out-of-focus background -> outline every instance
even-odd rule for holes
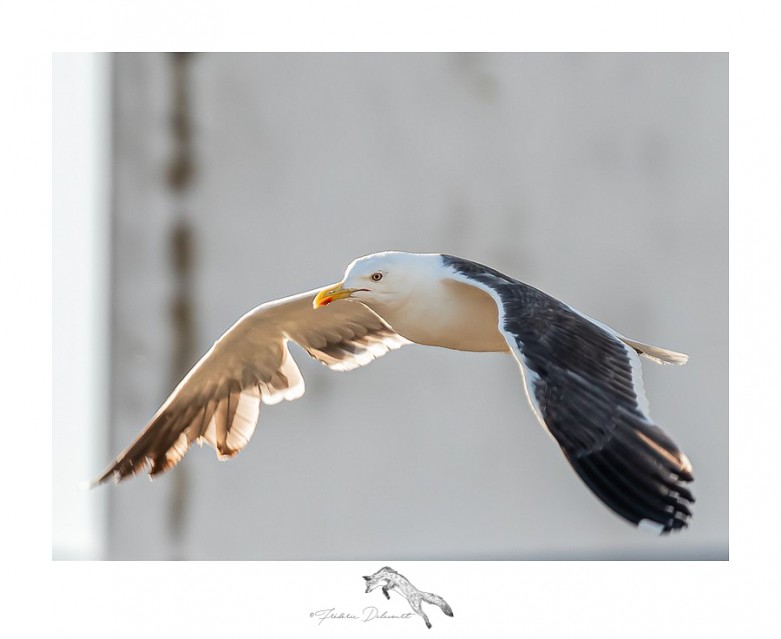
[[[728,558],[728,127],[728,58],[726,54],[61,54],[54,58],[54,319],[53,558],[158,559],[724,559]],[[352,258],[386,249],[450,253],[485,263],[552,294],[631,337],[689,353],[686,367],[643,366],[652,415],[689,455],[695,467],[695,516],[686,532],[659,538],[636,529],[608,511],[580,482],[529,410],[517,367],[510,357],[409,346],[348,374],[329,371],[294,346],[292,350],[308,385],[301,400],[264,408],[251,444],[230,463],[219,463],[211,449],[194,447],[175,470],[152,482],[142,477],[88,491],[82,487],[136,436],[188,368],[235,319],[258,303],[337,281]]]

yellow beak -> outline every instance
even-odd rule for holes
[[[316,296],[313,301],[313,307],[316,309],[327,305],[334,301],[349,298],[356,289],[347,289],[343,288],[343,282],[322,289]]]

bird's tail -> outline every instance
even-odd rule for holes
[[[639,353],[657,363],[664,364],[675,364],[680,365],[685,364],[688,360],[688,355],[667,349],[646,344],[626,338],[622,336],[620,339]]]

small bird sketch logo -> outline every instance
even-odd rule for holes
[[[389,591],[394,590],[407,600],[415,613],[421,616],[429,630],[432,626],[422,607],[422,601],[439,606],[445,615],[453,617],[453,611],[447,602],[441,597],[436,594],[420,591],[405,577],[390,567],[383,567],[372,575],[363,577],[366,581],[366,594],[380,586],[386,598],[390,599]]]

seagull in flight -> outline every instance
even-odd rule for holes
[[[481,264],[445,254],[418,254],[390,251],[353,260],[340,283],[262,304],[244,315],[219,339],[180,382],[135,441],[93,482],[120,481],[145,470],[154,477],[176,466],[194,442],[211,445],[221,460],[231,458],[246,446],[255,430],[261,405],[297,399],[304,393],[304,381],[286,346],[291,340],[329,368],[340,371],[352,370],[409,343],[476,352],[508,352],[517,362],[528,401],[536,418],[558,444],[567,462],[591,491],[614,512],[633,524],[662,534],[687,527],[694,499],[686,484],[693,480],[692,466],[685,454],[651,419],[643,385],[640,355],[658,363],[684,364],[688,358],[684,354],[635,341],[533,287]]]

